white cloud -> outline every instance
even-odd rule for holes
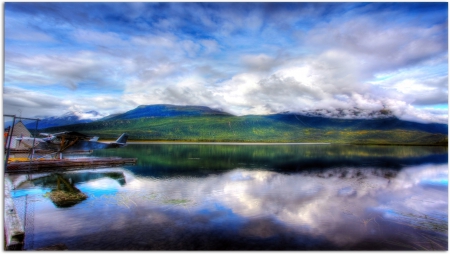
[[[127,42],[122,39],[119,34],[111,32],[100,32],[84,29],[79,29],[74,32],[74,39],[83,44],[92,44],[102,46],[115,46],[113,47],[122,46],[126,46]]]
[[[271,71],[271,70],[274,66],[275,59],[265,54],[260,54],[258,55],[246,55],[242,56],[242,61],[247,67],[250,71],[262,72],[267,73]]]
[[[148,47],[166,48],[170,48],[175,47],[177,39],[174,35],[168,34],[162,34],[164,35],[154,36],[138,36],[131,38],[131,42],[137,46],[140,46],[145,48]]]
[[[121,96],[103,95],[103,96],[94,94],[90,95],[85,95],[67,92],[61,100],[61,93],[39,92],[30,91],[25,89],[10,87],[4,87],[3,92],[3,104],[8,106],[4,108],[4,114],[13,114],[17,115],[20,109],[23,117],[36,117],[43,118],[51,116],[59,116],[69,111],[72,112],[85,112],[94,110],[100,113],[100,116],[104,116],[116,113],[122,113],[132,109],[138,105],[125,101]]]
[[[190,40],[185,40],[180,42],[182,49],[184,50],[188,57],[195,57],[200,49],[200,45]]]
[[[93,25],[87,26],[70,24],[64,19],[59,19],[58,28],[68,32],[68,39],[74,39],[74,46],[65,46],[63,41],[58,41],[60,49],[51,51],[44,47],[31,51],[19,52],[14,44],[6,48],[5,63],[5,81],[8,86],[33,87],[38,91],[39,86],[60,84],[81,94],[94,93],[93,87],[101,91],[94,97],[101,98],[111,89],[117,94],[121,92],[127,108],[133,105],[159,103],[189,103],[222,108],[237,115],[277,113],[284,111],[343,108],[380,109],[384,106],[391,106],[397,116],[416,121],[437,121],[443,123],[447,121],[444,112],[436,113],[418,106],[448,103],[447,24],[422,25],[417,23],[398,23],[389,21],[396,18],[392,12],[370,13],[366,15],[331,15],[326,19],[316,20],[316,15],[322,15],[328,7],[318,4],[306,5],[294,11],[272,5],[273,9],[243,7],[236,10],[225,5],[223,9],[201,8],[194,4],[181,5],[172,3],[161,10],[171,16],[160,15],[151,25],[141,21],[153,17],[152,8],[146,8],[141,4],[117,5],[113,8],[127,8],[126,19],[141,29],[137,32],[133,30],[108,29]],[[28,35],[34,35],[37,41],[53,42],[59,33],[45,33],[36,26],[28,27],[23,35],[17,34],[17,28],[25,28],[25,20],[9,15],[5,32],[8,39],[30,40]],[[116,98],[93,102],[101,109],[109,110]],[[182,14],[195,13],[189,16],[192,30],[185,27],[189,25]],[[301,21],[311,17],[311,23],[303,26]],[[203,35],[200,40],[195,37],[197,32]]]
[[[65,112],[66,105],[64,105],[65,101],[60,99],[59,97],[48,94],[26,90],[24,89],[8,87],[3,87],[3,104],[7,106],[3,109],[5,114],[18,115],[20,109],[23,117],[48,116],[56,115],[60,115],[61,111]]]
[[[11,83],[24,83],[34,85],[49,85],[60,84],[72,89],[77,89],[81,83],[94,83],[95,86],[101,87],[106,85],[111,86],[116,84],[112,83],[105,84],[101,81],[107,80],[114,63],[111,62],[110,59],[103,57],[98,58],[98,54],[88,51],[80,51],[75,54],[63,55],[54,54],[50,55],[37,55],[33,56],[6,54],[5,58],[7,63],[5,67],[5,78]]]
[[[5,27],[5,34],[7,34],[9,40],[17,40],[27,42],[27,41],[44,42],[55,42],[56,40],[51,36],[42,31],[37,30],[28,24],[25,20],[9,15],[5,15],[4,20],[5,24],[4,29]],[[13,45],[8,43],[8,47]]]
[[[343,23],[338,21],[320,24],[306,35],[302,35],[301,39],[304,39],[307,44],[312,47],[316,47],[331,48],[351,53],[365,62],[364,66],[360,66],[360,70],[368,77],[378,72],[408,67],[428,60],[441,54],[445,54],[447,49],[447,43],[442,32],[446,30],[446,25],[435,25],[427,28],[413,26],[409,27],[393,25],[387,27],[379,25],[374,17],[359,17]]]
[[[219,45],[217,41],[215,40],[200,40],[201,45],[205,48],[205,54],[209,54],[217,52],[219,49]]]

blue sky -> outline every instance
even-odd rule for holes
[[[287,111],[296,112],[320,109],[328,110],[356,108],[369,111],[389,108],[397,116],[406,120],[448,123],[448,3],[253,3],[133,3],[129,2],[29,3],[5,2],[4,34],[5,60],[3,102],[4,114],[16,114],[22,109],[22,116],[39,117],[60,115],[68,111],[97,111],[104,115],[123,112],[141,105],[158,104],[201,105],[223,110],[237,115],[278,113]]]

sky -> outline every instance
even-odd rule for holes
[[[25,3],[9,2],[4,4],[4,67],[3,108],[4,114],[20,114],[25,117],[59,116],[69,111],[84,112],[94,110],[104,115],[126,112],[140,105],[165,104],[206,106],[238,115],[309,111],[323,109],[332,112],[338,109],[379,110],[385,108],[401,119],[426,123],[448,123],[448,2],[379,3],[310,3],[306,2],[292,3],[225,3],[219,2],[187,3],[69,2]]]

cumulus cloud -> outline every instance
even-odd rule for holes
[[[51,36],[47,34],[43,31],[34,29],[27,24],[27,23],[20,19],[13,17],[9,16],[5,16],[5,31],[8,35],[8,40],[23,41],[28,41],[33,40],[31,41],[46,42],[55,42],[55,39]]]
[[[254,71],[259,72],[270,72],[274,66],[273,66],[275,62],[275,59],[267,55],[263,54],[258,54],[260,55],[246,55],[241,58],[243,62],[252,73]]]
[[[83,44],[91,44],[101,46],[115,46],[113,47],[121,46],[125,46],[127,42],[122,39],[119,34],[112,32],[101,32],[83,29],[78,29],[78,30],[74,32],[74,39]]]
[[[108,95],[100,96],[92,96],[83,94],[79,95],[71,93],[69,90],[65,93],[53,93],[51,88],[45,92],[37,92],[19,88],[8,87],[4,87],[3,92],[3,103],[8,106],[4,108],[4,114],[19,115],[19,111],[23,117],[31,117],[44,118],[52,116],[60,116],[67,112],[79,112],[98,111],[100,116],[104,116],[117,113],[122,113],[132,109],[138,105],[125,100],[121,97]],[[93,109],[92,105],[96,107]]]
[[[113,89],[115,97],[125,101],[127,106],[156,103],[195,104],[223,108],[237,115],[277,113],[285,111],[346,108],[379,109],[390,106],[397,116],[417,121],[447,122],[445,113],[430,111],[434,104],[448,104],[447,14],[441,11],[439,4],[430,4],[426,9],[398,3],[395,8],[381,3],[365,4],[322,3],[233,3],[95,3],[91,4],[61,3],[55,4],[11,3],[6,5],[5,32],[5,86],[39,91],[44,86],[60,85],[82,94],[90,93],[100,98]],[[29,35],[35,34],[36,40],[16,34],[17,29],[25,26]],[[20,50],[20,41],[34,46]],[[421,12],[421,19],[409,13]],[[35,20],[44,21],[26,27]],[[103,107],[94,101],[93,107]],[[111,14],[121,18],[111,19]]]
[[[205,54],[208,54],[213,53],[219,50],[219,44],[214,40],[201,40],[200,42],[203,47],[205,48],[204,50]]]
[[[102,81],[106,80],[105,75],[111,70],[107,68],[113,64],[104,58],[97,58],[97,54],[87,51],[81,51],[76,54],[64,55],[40,55],[30,56],[5,53],[6,69],[5,77],[11,83],[21,83],[37,85],[49,85],[60,84],[71,89],[75,90],[79,87],[81,83],[89,83],[94,86],[101,87],[105,85]],[[115,85],[111,83],[107,85]]]
[[[3,92],[3,103],[9,107],[4,107],[4,114],[18,115],[19,110],[23,112],[22,116],[26,117],[37,116],[61,115],[61,111],[65,110],[67,105],[65,101],[61,101],[57,96],[53,96],[50,94],[45,94],[41,93],[18,88],[4,87]]]
[[[348,52],[361,58],[364,65],[360,67],[368,75],[383,71],[401,68],[407,68],[436,56],[447,52],[446,23],[436,25],[429,27],[419,27],[415,26],[407,27],[394,24],[388,27],[380,26],[374,16],[370,17],[359,17],[343,23],[338,20],[334,22],[320,24],[314,29],[304,36],[305,43],[317,47],[331,48],[342,51]]]

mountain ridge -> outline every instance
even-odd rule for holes
[[[83,112],[75,112],[77,111],[68,112],[60,116],[44,118],[40,120],[40,128],[44,128],[71,124],[84,123],[95,121],[127,119],[134,119],[144,117],[164,117],[187,116],[212,115],[224,115],[235,116],[219,109],[213,109],[207,106],[189,105],[159,104],[151,104],[149,105],[140,105],[135,108],[125,112],[107,115],[103,115],[94,110]],[[353,120],[360,119],[360,120],[383,119],[395,118],[400,120],[389,109],[373,110],[365,110],[357,108],[343,109],[338,108],[333,110],[329,109],[303,110],[293,112],[288,111],[277,113],[261,115],[259,116],[289,115],[293,115],[311,117],[319,117],[332,119]],[[425,124],[442,124],[440,123],[422,123]],[[408,121],[408,122],[419,123],[421,122]],[[242,115],[245,116],[252,116],[250,115]]]
[[[145,117],[164,117],[187,116],[212,115],[232,115],[223,111],[212,109],[208,107],[204,106],[189,105],[185,106],[176,105],[168,104],[154,104],[152,105],[141,105],[131,110],[121,114],[108,118],[108,120],[127,119],[133,119]]]
[[[380,117],[365,119],[336,118],[287,112],[268,115],[253,115],[237,116],[218,110],[202,106],[180,106],[164,104],[156,105],[143,105],[124,113],[90,122],[44,128],[43,132],[77,131],[98,136],[102,138],[114,138],[124,132],[128,133],[131,140],[166,141],[219,142],[275,142],[288,143],[292,142],[309,143],[329,143],[418,145],[448,145],[448,125],[435,123],[426,124],[401,120],[387,112]]]
[[[49,117],[41,119],[38,124],[39,129],[69,125],[74,124],[85,123],[89,123],[94,121],[103,117],[104,116],[95,110],[85,111],[86,112],[78,111],[70,111],[58,116]],[[34,129],[36,124],[35,122],[31,122],[24,125],[29,129]]]
[[[423,131],[433,133],[448,134],[448,125],[437,123],[421,123],[402,120],[393,115],[388,117],[375,118],[369,119],[334,118],[323,117],[319,116],[310,116],[293,113],[284,113],[280,114],[265,115],[266,117],[276,119],[280,121],[288,122],[292,123],[299,122],[305,125],[305,127],[326,128],[338,124],[342,127],[347,128],[353,127],[354,128],[369,130],[378,130],[401,129]]]

